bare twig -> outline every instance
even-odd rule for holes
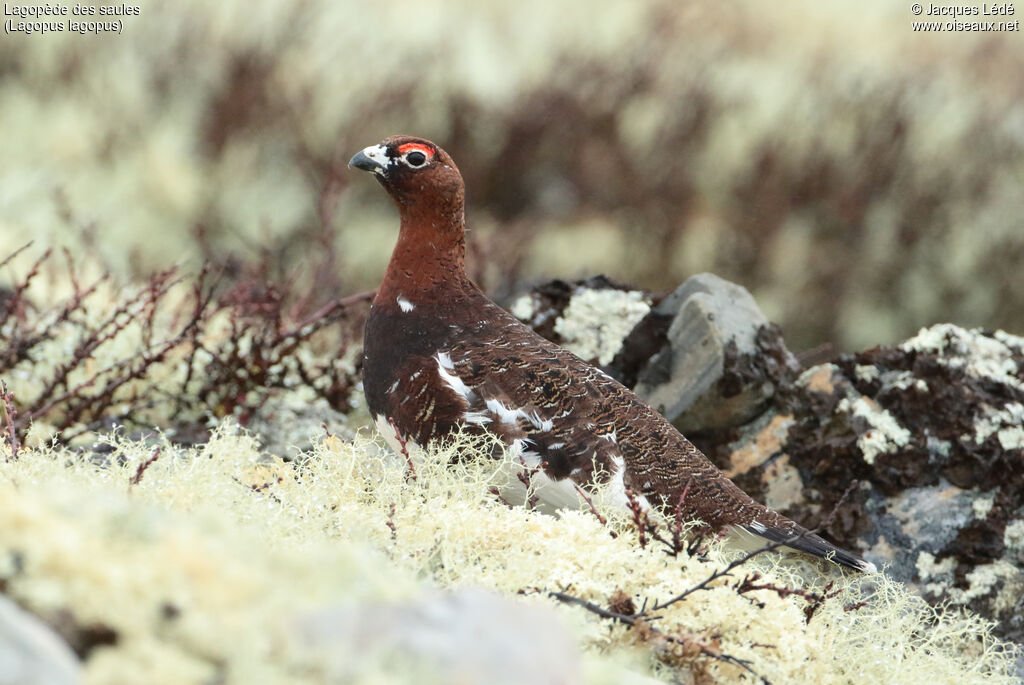
[[[520,454],[518,459],[523,468],[516,475],[525,488],[525,505],[528,510],[532,510],[539,501],[539,497],[536,493],[533,486],[533,476],[540,470],[547,466],[547,461],[542,461],[537,465],[532,467],[526,464],[524,457]]]
[[[8,301],[7,306],[8,312],[15,313],[20,309],[21,304],[24,294],[30,286],[32,281],[37,277],[40,271],[42,264],[47,261],[52,253],[52,249],[47,249],[33,264],[24,278],[14,286],[13,291]]]
[[[38,391],[23,399],[13,422],[15,435],[22,439],[27,424],[42,419],[56,426],[55,439],[65,442],[112,421],[152,421],[142,411],[170,401],[172,421],[185,414],[187,422],[205,411],[217,416],[235,414],[243,425],[274,390],[294,387],[296,380],[342,411],[357,381],[359,361],[353,367],[336,363],[355,334],[347,328],[362,315],[348,313],[359,303],[369,302],[374,293],[360,293],[332,302],[306,318],[285,316],[288,304],[297,294],[267,281],[265,269],[241,281],[217,304],[214,299],[219,281],[229,269],[225,267],[216,278],[210,278],[212,268],[206,263],[193,284],[193,298],[182,307],[167,306],[169,291],[179,282],[173,269],[155,275],[136,292],[120,298],[99,318],[88,311],[107,274],[85,283],[71,253],[65,249],[66,275],[71,287],[70,294],[50,309],[28,307],[30,290],[39,280],[53,254],[48,250],[32,262],[27,273],[0,295],[0,319],[5,324],[0,335],[0,374],[36,358],[36,349],[57,339],[70,341],[67,352],[39,376]],[[146,383],[153,368],[177,349],[184,349],[184,378],[176,388],[138,386],[133,381]],[[323,363],[312,355],[295,354],[320,330],[340,323],[340,347]],[[103,350],[135,333],[139,342],[135,350],[99,365]],[[229,309],[229,335],[208,331],[206,325],[214,314]],[[161,339],[162,322],[170,314],[167,336]],[[7,264],[27,246],[1,260],[0,267]]]
[[[678,556],[679,552],[689,548],[690,556],[694,556],[694,551],[687,546],[683,539],[683,534],[686,520],[683,506],[692,482],[692,477],[686,484],[675,505],[673,519],[668,525],[668,529],[671,535],[667,537],[662,534],[657,520],[650,515],[649,508],[640,502],[639,497],[629,488],[626,492],[627,506],[633,517],[633,524],[637,530],[641,547],[645,547],[648,541],[655,541],[665,546],[667,554],[674,557]]]
[[[332,363],[308,365],[296,351],[327,326],[345,321],[353,304],[372,299],[373,293],[361,293],[331,302],[309,316],[295,323],[286,323],[292,318],[283,311],[289,286],[279,289],[257,273],[257,277],[236,283],[232,290],[220,298],[219,307],[231,309],[231,336],[216,347],[204,346],[197,341],[194,347],[207,355],[209,360],[202,369],[192,369],[194,356],[189,359],[188,381],[199,371],[205,383],[189,394],[198,397],[215,415],[236,414],[243,424],[257,407],[249,398],[252,390],[257,402],[272,389],[290,387],[292,374],[332,406],[343,411],[356,381],[355,371]],[[343,331],[343,340],[349,336]]]
[[[655,604],[651,611],[658,611],[684,599],[690,595],[700,590],[705,589],[714,581],[731,575],[731,571],[757,556],[791,544],[800,539],[817,533],[824,527],[829,525],[849,494],[857,485],[856,480],[848,487],[835,506],[820,526],[812,530],[806,530],[782,540],[768,543],[736,559],[721,569],[716,570],[703,581],[668,600]],[[791,591],[790,594],[802,594],[798,591]]]
[[[707,589],[714,581],[731,575],[732,571],[755,557],[783,546],[811,533],[810,530],[778,542],[771,542],[736,559],[721,569],[717,569],[701,582],[667,600],[655,603],[648,607],[646,598],[640,611],[630,614],[617,612],[564,592],[549,592],[550,596],[563,602],[578,605],[603,618],[627,624],[683,647],[696,648],[704,655],[743,668],[767,685],[769,681],[751,668],[749,661],[739,659],[712,648],[699,641],[680,637],[657,629],[652,623],[661,618],[660,612],[701,590]],[[778,591],[813,599],[819,597],[809,592],[778,587]],[[776,590],[775,586],[760,587],[752,585],[759,577],[749,576],[751,585],[747,590],[762,589]],[[815,612],[825,600],[838,593],[826,594],[831,587],[827,585],[825,594],[814,607]],[[735,587],[742,587],[746,578]]]
[[[407,447],[407,439],[402,434],[397,425],[392,417],[388,417],[388,421],[395,433],[395,437],[400,447],[400,452],[404,457],[406,461],[408,469],[407,475],[407,479],[413,481],[417,480],[417,476],[414,464]]]
[[[645,548],[647,543],[647,535],[649,530],[653,527],[650,522],[648,514],[631,488],[625,488],[625,495],[627,502],[627,506],[632,514],[634,526],[638,532],[638,540],[641,548]]]
[[[755,672],[746,661],[734,658],[699,640],[662,631],[653,624],[662,618],[661,612],[701,590],[709,589],[715,581],[731,576],[733,571],[757,556],[790,544],[817,531],[806,530],[780,541],[770,542],[736,559],[725,566],[712,572],[707,578],[669,599],[651,604],[645,598],[640,611],[633,611],[631,598],[624,602],[622,592],[613,595],[613,604],[606,608],[563,591],[548,594],[562,602],[580,606],[602,618],[626,624],[639,630],[644,637],[653,635],[688,649],[697,649],[702,654],[743,668],[767,684],[766,679]],[[741,596],[753,591],[772,591],[781,597],[800,596],[809,603],[804,611],[808,622],[824,602],[837,596],[841,590],[834,590],[834,581],[825,586],[821,592],[814,592],[804,589],[787,587],[771,583],[759,583],[762,575],[752,572],[731,586]],[[627,498],[634,517],[634,523],[641,534],[641,546],[644,540],[642,531],[651,531],[652,527],[633,492],[627,491]],[[682,508],[689,489],[688,483],[676,504],[673,542],[675,549],[679,550],[682,525]],[[847,490],[825,522],[830,522],[852,488]],[[865,606],[864,601],[845,605],[844,611],[853,611]]]
[[[142,378],[152,365],[163,360],[167,353],[187,340],[191,333],[191,328],[199,324],[199,318],[194,318],[176,335],[162,342],[154,349],[146,350],[136,356],[120,360],[92,375],[84,381],[55,397],[42,395],[37,403],[44,399],[49,400],[42,406],[33,408],[30,419],[44,415],[60,404],[67,405],[59,427],[62,432],[80,420],[85,412],[91,410],[95,412],[112,404],[115,392],[128,382]],[[105,376],[109,380],[95,395],[87,395],[83,392],[94,385]],[[71,439],[65,434],[64,439]],[[86,357],[76,363],[83,362]]]
[[[392,540],[397,540],[397,527],[394,520],[394,516],[396,509],[396,502],[390,502],[388,516],[384,524],[390,529]]]
[[[602,515],[596,508],[591,497],[579,484],[574,481],[572,481],[575,488],[578,493],[588,506],[590,511],[598,520],[603,525],[607,525],[607,518]]]
[[[0,400],[2,400],[6,418],[6,430],[9,443],[11,447],[11,454],[7,461],[12,461],[17,460],[20,446],[15,426],[17,414],[14,405],[14,394],[9,392],[5,382],[0,380]]]
[[[707,589],[710,584],[721,578],[730,576],[733,570],[756,557],[779,548],[795,541],[808,534],[809,531],[802,534],[795,535],[783,541],[772,542],[749,552],[731,562],[721,569],[717,569],[702,581],[666,601],[656,603],[651,610],[660,611],[672,605],[701,590]]]
[[[161,453],[162,447],[158,446],[152,456],[140,463],[135,473],[129,481],[129,487],[134,486],[140,483],[146,470],[159,459]]]
[[[835,581],[828,582],[820,594],[799,588],[791,588],[770,583],[756,583],[762,576],[758,572],[746,576],[732,587],[741,595],[749,592],[763,590],[775,592],[779,597],[784,599],[791,596],[799,596],[806,600],[808,604],[804,611],[807,621],[810,621],[826,600],[836,597],[841,593],[841,589],[831,590],[835,585]],[[757,603],[763,608],[763,603]]]
[[[104,274],[84,290],[80,288],[58,309],[41,313],[39,319],[47,322],[40,328],[15,328],[7,342],[6,349],[0,353],[0,370],[10,368],[29,357],[29,351],[34,347],[56,336],[58,326],[71,320],[72,314],[85,312],[85,302],[109,276]]]
[[[834,506],[832,508],[828,515],[814,530],[815,533],[826,530],[831,526],[838,512],[843,506],[851,493],[859,486],[859,481],[854,478],[850,483]]]
[[[354,304],[370,301],[375,297],[377,291],[366,291],[332,301],[322,307],[308,316],[301,322],[297,324],[289,331],[287,335],[296,335],[306,327],[311,325],[315,325],[345,309]]]
[[[648,634],[685,648],[694,648],[701,654],[721,662],[730,664],[741,668],[760,680],[766,685],[770,685],[769,681],[754,670],[749,661],[732,656],[701,641],[662,631],[649,623],[654,619],[645,608],[634,614],[624,614],[604,608],[594,603],[564,592],[550,591],[549,596],[563,603],[579,606],[600,617],[641,629]]]
[[[137,306],[145,307],[147,302],[153,304],[175,283],[170,280],[174,273],[173,268],[152,277],[148,287],[136,295],[124,301],[96,327],[83,337],[72,353],[71,359],[57,366],[53,376],[46,382],[33,403],[27,409],[28,420],[33,420],[51,410],[54,406],[68,397],[67,392],[58,399],[53,396],[58,388],[66,387],[70,374],[85,363],[100,346],[119,335],[134,319],[133,309]],[[80,390],[93,384],[100,375],[96,373],[88,383],[79,385]]]
[[[674,508],[673,519],[670,529],[672,536],[671,547],[673,556],[677,555],[679,551],[683,548],[682,533],[684,526],[684,505],[692,484],[694,478],[690,477],[687,481],[686,485],[678,498]]]
[[[493,486],[489,488],[489,493],[493,495],[501,502],[511,510],[515,506],[502,496],[500,491],[498,487]]]
[[[4,267],[14,259],[22,252],[29,248],[34,244],[34,240],[33,240],[26,243],[11,253],[6,257],[2,260],[0,260],[0,268]]]
[[[210,272],[210,263],[205,261],[192,287],[193,300],[194,300],[192,320],[197,322],[201,319],[203,312],[209,311],[209,304],[212,299],[214,289],[219,279],[215,279],[214,284],[206,287],[206,280]],[[181,410],[188,392],[188,388],[193,376],[196,354],[201,348],[199,341],[200,326],[192,327],[191,332],[189,350],[185,365],[186,372],[178,395],[177,410]]]

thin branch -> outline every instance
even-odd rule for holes
[[[692,475],[688,480],[675,505],[674,512],[673,522],[670,528],[672,535],[671,547],[673,551],[673,556],[677,555],[679,551],[683,548],[682,533],[684,526],[684,505],[687,498],[693,482]]]
[[[788,546],[799,539],[816,534],[829,525],[849,494],[856,486],[858,482],[854,481],[846,490],[821,525],[811,530],[806,530],[782,540],[769,543],[749,552],[731,562],[723,568],[713,572],[703,581],[668,600],[656,604],[652,607],[652,611],[659,611],[686,598],[696,592],[707,588],[709,584],[720,578],[730,576],[732,571],[755,557],[782,547]],[[796,591],[792,591],[791,594],[801,594]]]
[[[405,458],[408,467],[407,480],[417,481],[417,476],[415,466],[408,450],[407,443],[407,439],[401,433],[397,425],[392,417],[388,417],[388,421],[394,431],[396,439],[400,447],[400,452]]]
[[[17,460],[20,446],[16,431],[15,424],[17,413],[14,407],[14,394],[9,392],[5,382],[0,379],[0,400],[2,400],[6,418],[6,430],[9,443],[11,447],[11,456],[6,460],[11,461]]]
[[[666,601],[656,603],[650,611],[659,611],[672,605],[701,590],[706,589],[714,581],[731,575],[731,571],[756,557],[792,543],[811,532],[807,531],[804,533],[792,536],[783,541],[771,542],[744,555],[732,561],[723,568],[715,570],[704,580]]]
[[[579,484],[574,481],[571,481],[578,493],[588,506],[590,511],[598,520],[603,525],[607,525],[607,518],[600,514],[596,508],[591,497],[589,495]]]
[[[488,490],[490,494],[494,495],[499,501],[510,509],[514,509],[514,505],[502,496],[499,487],[492,486]]]
[[[650,634],[674,644],[689,648],[696,647],[702,655],[709,657],[715,660],[730,664],[741,668],[760,680],[765,685],[770,685],[769,681],[753,669],[750,661],[738,658],[711,647],[697,640],[692,640],[665,632],[650,624],[652,618],[645,609],[635,614],[622,614],[602,607],[594,603],[564,592],[549,591],[548,596],[567,604],[579,606],[600,617],[622,623],[635,628],[641,627]]]
[[[539,500],[539,496],[537,495],[533,486],[532,477],[540,470],[547,467],[547,461],[542,461],[536,466],[531,467],[526,464],[524,457],[520,454],[517,458],[524,469],[516,473],[517,477],[524,486],[525,490],[525,505],[528,510],[533,510]]]
[[[26,250],[33,245],[35,241],[31,240],[20,247],[10,254],[0,262],[0,268],[2,268],[12,261],[14,259],[21,253]]]
[[[33,281],[39,274],[42,264],[49,258],[52,253],[52,249],[47,249],[32,265],[24,278],[19,282],[15,284],[6,302],[5,307],[8,316],[16,316],[20,309],[24,298],[24,294],[28,289]]]
[[[397,540],[397,527],[394,520],[394,516],[396,509],[396,502],[390,502],[388,516],[385,522],[385,524],[391,532],[391,536],[392,540]]]
[[[288,330],[282,337],[297,336],[304,333],[307,326],[317,326],[317,328],[332,322],[329,317],[346,309],[351,305],[373,300],[377,291],[366,291],[332,301],[311,314]]]
[[[134,486],[140,483],[145,472],[149,467],[159,459],[161,453],[162,447],[158,446],[152,456],[140,463],[135,473],[129,481],[129,487]]]
[[[638,539],[641,549],[645,548],[647,543],[647,533],[653,527],[646,512],[631,488],[627,487],[625,490],[625,495],[627,502],[627,506],[632,515],[634,525],[638,532]]]

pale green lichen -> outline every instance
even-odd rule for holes
[[[1010,402],[1001,408],[997,409],[987,405],[981,407],[983,413],[976,417],[974,423],[975,432],[974,436],[964,436],[964,440],[969,440],[973,437],[974,444],[981,444],[995,432],[1003,449],[1019,449],[1024,448],[1024,405],[1018,402]]]
[[[991,601],[992,610],[998,616],[1013,608],[1024,590],[1024,572],[1012,563],[1004,559],[999,559],[990,563],[976,566],[966,573],[965,579],[967,584],[966,589],[950,586],[946,588],[947,595],[955,603],[965,605],[973,600],[997,593]]]
[[[954,557],[947,557],[938,563],[933,555],[926,551],[921,551],[918,555],[915,564],[924,592],[928,595],[935,597],[941,596],[947,590],[953,580],[953,573],[958,563]]]
[[[989,495],[980,495],[971,502],[975,518],[980,519],[986,518],[991,511],[995,503],[995,494]]]
[[[556,322],[554,329],[562,338],[565,347],[585,360],[596,360],[601,365],[608,365],[621,348],[623,340],[635,326],[650,310],[650,304],[645,294],[638,291],[625,291],[613,289],[598,289],[582,288],[574,294],[562,315]]]
[[[421,595],[424,581],[446,587],[479,586],[529,602],[554,606],[572,627],[585,651],[586,673],[597,682],[621,682],[625,663],[669,681],[683,676],[688,667],[659,665],[657,644],[638,644],[636,634],[579,609],[553,603],[542,590],[569,588],[574,594],[602,604],[618,589],[636,598],[666,598],[704,579],[724,559],[718,546],[708,551],[713,564],[666,556],[657,546],[639,547],[627,517],[608,511],[616,537],[588,511],[565,511],[556,517],[505,506],[488,493],[494,479],[486,458],[451,460],[491,446],[468,441],[418,454],[415,480],[408,479],[404,459],[359,436],[351,443],[328,437],[290,463],[268,457],[252,437],[224,424],[206,447],[186,450],[167,443],[136,485],[129,483],[143,461],[154,455],[154,446],[110,436],[106,467],[60,451],[24,450],[17,461],[0,463],[0,572],[9,596],[44,618],[66,609],[81,623],[107,625],[119,634],[118,644],[93,651],[85,664],[86,684],[203,683],[215,677],[226,683],[324,683],[332,681],[295,643],[290,626],[301,613],[343,601],[400,601]],[[800,597],[756,592],[761,607],[734,593],[728,579],[661,612],[660,628],[688,635],[713,634],[720,650],[746,660],[769,681],[839,683],[899,678],[900,683],[1010,683],[1011,651],[992,637],[986,623],[969,615],[935,610],[886,577],[849,575],[837,580],[838,595],[824,603],[809,623]],[[407,682],[417,665],[381,662],[368,655],[352,655],[362,682]],[[776,556],[751,564],[768,583],[813,588],[823,582],[796,575],[803,567]],[[719,662],[706,671],[717,682],[755,682],[750,674]],[[762,646],[785,643],[785,651]]]
[[[1015,337],[1005,333],[1001,335],[987,335],[980,329],[965,329],[953,324],[939,324],[921,330],[918,334],[899,345],[902,349],[910,351],[926,351],[940,354],[940,362],[954,368],[962,368],[967,374],[1024,390],[1024,383],[1021,379],[1021,372],[1013,357],[1021,353],[1010,345]]]
[[[857,380],[864,382],[869,382],[878,378],[879,374],[877,367],[871,364],[866,365],[856,364],[854,370]]]
[[[867,397],[858,397],[854,402],[844,397],[837,405],[837,410],[862,418],[869,424],[870,428],[858,436],[857,442],[866,463],[873,464],[879,454],[896,452],[910,441],[911,435],[909,431],[901,426],[889,412]]]
[[[517,298],[512,304],[509,310],[516,317],[523,321],[528,321],[533,317],[535,310],[535,305],[533,296],[528,293]]]
[[[1008,555],[1011,560],[1015,560],[1019,564],[1024,565],[1024,519],[1016,519],[1007,523],[1004,533],[1003,541]]]
[[[904,390],[912,387],[919,392],[928,392],[928,386],[925,380],[915,377],[913,373],[909,371],[895,371],[885,374],[885,382],[886,386],[902,390]]]

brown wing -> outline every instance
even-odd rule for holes
[[[509,441],[520,439],[545,462],[548,475],[556,479],[571,477],[583,486],[593,481],[595,464],[601,474],[612,474],[625,463],[624,485],[660,504],[677,504],[672,499],[687,489],[686,512],[713,525],[745,523],[766,511],[731,482],[706,457],[661,416],[628,389],[598,369],[538,335],[495,306],[496,312],[488,312],[489,326],[469,344],[454,342],[448,352],[453,372],[474,393],[466,410],[469,421],[476,421]]]
[[[673,509],[681,503],[683,517],[700,519],[715,529],[731,525],[758,536],[865,571],[872,568],[863,560],[806,531],[794,522],[754,501],[733,483],[667,421],[632,392],[595,367],[541,337],[490,302],[479,322],[453,326],[449,335],[430,341],[431,356],[406,353],[400,363],[394,365],[387,388],[374,381],[375,391],[366,391],[372,413],[393,417],[401,432],[422,444],[465,426],[487,429],[511,445],[518,444],[523,455],[542,465],[547,476],[556,481],[569,478],[584,488],[592,486],[609,477],[622,477],[622,485],[654,504]]]

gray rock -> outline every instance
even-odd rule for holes
[[[912,583],[919,578],[926,582],[932,578],[920,578],[926,573],[916,566],[922,552],[939,556],[955,539],[960,530],[976,517],[972,506],[979,494],[961,490],[941,478],[939,484],[934,486],[909,488],[870,506],[873,516],[874,526],[871,533],[876,549],[868,550],[867,556],[880,567],[885,566],[890,576],[905,583]]]
[[[699,436],[699,447],[729,470],[739,485],[757,499],[768,502],[779,489],[780,464],[796,469],[802,489],[788,490],[772,503],[785,514],[813,528],[838,506],[826,532],[842,546],[860,552],[890,576],[916,587],[928,602],[965,608],[996,622],[997,635],[1024,645],[1024,338],[1001,331],[966,330],[950,324],[938,324],[897,346],[880,346],[807,369],[776,395],[777,403],[748,426]],[[854,481],[860,484],[842,497]]]
[[[359,682],[361,677],[381,672],[397,674],[414,672],[418,683],[570,684],[583,682],[582,665],[575,641],[552,610],[526,606],[482,590],[464,589],[451,593],[435,593],[406,603],[359,604],[329,609],[302,617],[294,634],[295,647],[311,667],[321,671],[329,682]]]
[[[770,373],[760,372],[765,357],[761,333],[771,326],[747,289],[706,272],[690,278],[655,307],[655,315],[673,317],[667,335],[667,343],[639,373],[635,390],[683,432],[741,425],[758,416],[774,392],[775,386]],[[796,371],[798,362],[783,346],[778,335],[776,361],[784,370]],[[734,375],[732,383],[721,383],[729,370],[744,367],[753,372]]]
[[[24,611],[4,596],[0,596],[0,685],[73,685],[80,682],[80,667],[76,656],[62,639],[51,629],[34,616]]]

